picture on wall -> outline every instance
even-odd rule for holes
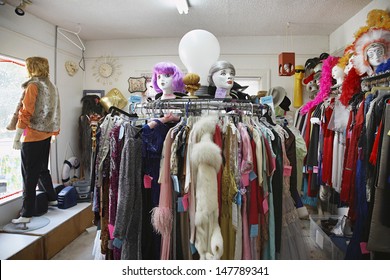
[[[130,77],[128,80],[129,86],[128,90],[130,93],[141,92],[145,92],[147,88],[146,87],[146,82],[147,78],[143,76],[141,77]]]

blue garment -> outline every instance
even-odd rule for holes
[[[356,178],[356,209],[356,219],[353,230],[353,234],[350,242],[348,246],[345,259],[364,259],[361,251],[360,243],[362,242],[363,228],[367,221],[368,211],[368,206],[366,198],[366,183],[365,168],[364,161],[359,157],[357,161]],[[361,149],[358,154],[362,154]]]
[[[143,188],[143,212],[144,218],[143,237],[145,241],[143,244],[143,259],[160,259],[161,235],[156,233],[151,226],[151,210],[159,205],[160,189],[160,185],[158,182],[160,170],[160,162],[164,141],[169,129],[169,127],[157,120],[154,120],[158,123],[152,130],[146,123],[142,129],[142,147],[143,169],[143,176],[148,175],[152,177],[151,188]],[[149,241],[153,239],[153,243]]]

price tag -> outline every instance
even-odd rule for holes
[[[258,235],[258,224],[254,224],[256,225],[251,225],[250,230],[250,236],[251,238],[259,236]]]
[[[215,94],[215,98],[225,98],[226,96],[227,90],[222,88],[217,88]]]
[[[182,198],[182,202],[184,211],[187,211],[188,209],[189,204],[188,201],[188,194],[185,194]]]
[[[144,178],[144,188],[148,189],[151,188],[151,184],[153,177],[152,177],[149,175],[145,174],[143,180]]]
[[[249,180],[252,181],[256,179],[257,177],[256,173],[252,170],[249,174]]]
[[[124,126],[122,125],[121,124],[118,137],[120,141],[123,137],[124,135]]]
[[[183,199],[182,197],[178,197],[177,204],[177,212],[184,212],[184,209],[182,201]]]
[[[367,250],[367,242],[362,242],[360,243],[361,253],[363,254],[367,254],[371,253]]]
[[[268,193],[263,200],[262,205],[264,214],[265,214],[267,213],[269,209],[268,200]]]
[[[173,182],[174,190],[178,193],[180,193],[180,185],[178,179],[179,178],[175,175],[171,175],[172,180]]]

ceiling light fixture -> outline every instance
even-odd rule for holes
[[[187,1],[188,0],[175,0],[177,9],[180,15],[181,14],[188,14],[189,8]]]
[[[25,12],[24,10],[25,8],[28,4],[32,4],[33,3],[29,0],[21,0],[19,5],[15,8],[15,13],[19,16],[24,16]]]

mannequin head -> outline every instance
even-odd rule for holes
[[[353,66],[353,61],[354,55],[351,55],[344,69],[344,74],[347,75]]]
[[[338,65],[335,65],[332,69],[332,78],[336,80],[336,85],[341,85],[343,81],[344,76],[344,72],[342,68]]]
[[[153,71],[152,79],[151,81],[154,89],[157,93],[161,93],[160,92],[173,94],[173,92],[184,92],[184,87],[183,78],[184,76],[180,69],[174,64],[169,62],[160,62],[154,66]]]
[[[366,57],[366,58],[368,62],[375,71],[376,67],[385,61],[385,47],[383,44],[379,43],[372,43],[365,49]]]
[[[229,90],[233,87],[235,74],[235,70],[234,66],[230,63],[226,61],[218,61],[212,65],[209,71],[208,79],[209,85],[210,86],[214,86],[218,88],[229,89]]]

